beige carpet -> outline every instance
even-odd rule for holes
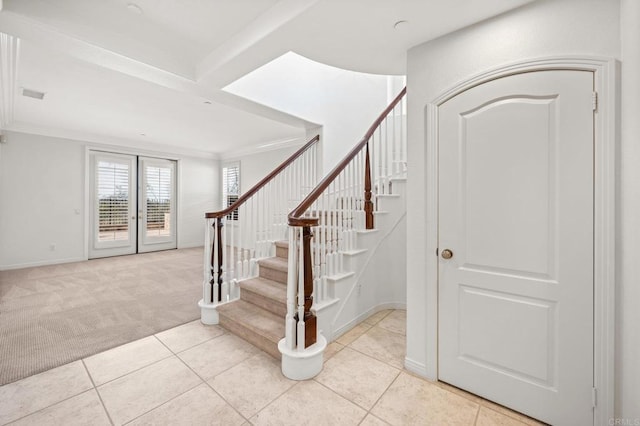
[[[197,303],[202,293],[202,271],[203,253],[201,248],[195,248],[117,257],[74,263],[0,272],[0,385],[5,384],[149,335],[200,318]]]

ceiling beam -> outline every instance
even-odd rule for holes
[[[196,80],[199,81],[207,78],[222,66],[227,64],[237,57],[298,16],[316,4],[320,0],[281,0],[232,37],[210,52],[196,67]]]
[[[172,73],[67,35],[54,28],[12,12],[5,10],[0,12],[0,27],[5,32],[21,39],[32,42],[46,49],[61,52],[77,59],[114,71],[134,77],[163,87],[260,116],[285,124],[300,128],[313,128],[319,125],[223,91],[199,85],[196,81]]]

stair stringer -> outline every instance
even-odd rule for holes
[[[335,298],[314,308],[318,319],[318,329],[328,341],[333,341],[375,312],[386,309],[406,309],[406,205],[403,188],[406,184],[403,178],[394,182],[400,197],[387,196],[378,198],[379,210],[387,212],[376,216],[376,229],[371,231],[359,231],[357,238],[357,250],[343,255],[348,257],[344,262],[346,272],[336,277],[328,277],[327,281]]]

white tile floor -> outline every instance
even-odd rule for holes
[[[330,345],[326,352],[324,369],[315,379],[302,382],[290,381],[281,375],[279,361],[216,326],[205,326],[195,321],[46,372],[0,387],[0,424],[35,425],[244,425],[388,425],[538,425],[533,420],[442,383],[431,383],[402,370],[405,326],[405,311],[382,311],[372,316]]]

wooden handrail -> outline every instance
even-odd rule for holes
[[[324,192],[336,178],[368,143],[368,142],[378,127],[401,100],[406,93],[406,86],[402,90],[391,103],[380,115],[374,122],[368,130],[362,139],[345,157],[307,196],[288,216],[288,224],[291,226],[317,226],[319,222],[319,218],[302,217],[305,213],[312,205]]]
[[[276,168],[268,175],[260,181],[249,190],[239,197],[234,203],[223,210],[215,212],[211,212],[205,213],[205,218],[209,219],[223,217],[229,214],[240,207],[242,205],[253,195],[263,187],[283,170],[291,164],[309,148],[314,144],[319,141],[320,137],[318,134]]]

